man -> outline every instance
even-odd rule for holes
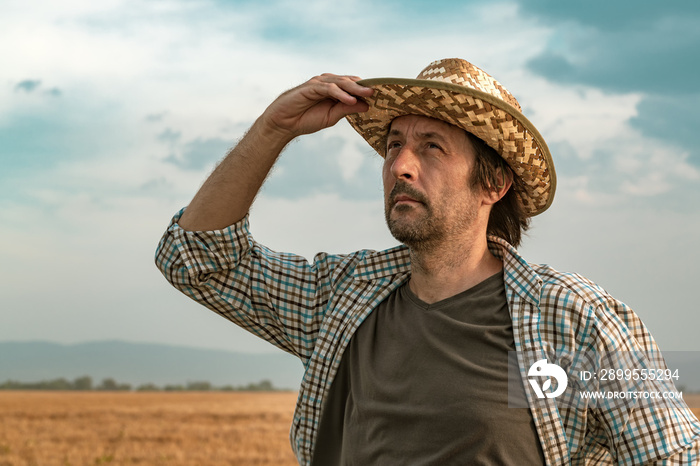
[[[552,160],[543,138],[524,116],[512,95],[488,74],[462,59],[432,62],[415,80],[390,78],[363,81],[353,76],[321,75],[285,93],[273,102],[211,175],[186,209],[176,215],[161,241],[155,260],[170,282],[192,298],[302,360],[305,371],[291,433],[292,445],[301,464],[698,464],[700,424],[681,400],[653,404],[633,401],[594,403],[563,390],[568,384],[581,391],[584,368],[606,369],[604,361],[633,360],[635,370],[665,367],[651,335],[631,310],[582,277],[526,263],[515,250],[530,217],[542,212],[552,203],[556,181]],[[312,265],[298,256],[276,253],[256,243],[248,232],[247,214],[257,192],[283,148],[296,137],[334,125],[343,117],[384,157],[383,176],[387,225],[403,246],[382,252],[362,251],[343,256],[319,254]],[[633,381],[608,384],[626,392],[672,387],[672,382]],[[549,370],[556,380],[555,393],[542,378]],[[527,409],[511,407],[510,399],[526,400]]]

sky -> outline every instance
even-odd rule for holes
[[[654,2],[642,0],[563,2],[556,0],[471,1],[347,0],[340,9],[331,1],[116,0],[92,1],[4,0],[0,6],[0,341],[44,340],[62,343],[108,340],[161,343],[252,352],[270,352],[276,349],[178,293],[163,279],[153,262],[154,250],[172,215],[186,205],[215,165],[278,94],[323,72],[374,77],[415,77],[430,61],[451,57],[466,58],[506,85],[550,146],[559,179],[553,207],[535,218],[519,252],[529,261],[584,275],[636,310],[664,350],[699,351],[700,312],[697,295],[700,257],[700,151],[696,137],[700,122],[700,95],[696,83],[700,68],[700,3],[694,1]],[[363,248],[380,249],[395,245],[384,224],[379,156],[343,121],[331,129],[295,140],[286,150],[251,210],[252,234],[274,250],[295,252],[310,258],[318,251],[344,253]]]

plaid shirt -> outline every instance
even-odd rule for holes
[[[410,277],[409,251],[403,246],[379,252],[365,250],[346,255],[317,254],[312,265],[301,256],[274,252],[255,242],[249,233],[247,217],[227,229],[204,232],[187,232],[177,224],[182,211],[173,218],[156,251],[156,263],[169,282],[190,297],[247,330],[301,359],[305,369],[290,435],[292,446],[301,465],[309,464],[325,397],[338,367],[345,348],[362,321],[391,293]],[[503,260],[506,295],[513,322],[513,334],[523,380],[527,379],[525,355],[562,363],[562,356],[589,351],[644,351],[652,359],[663,361],[652,336],[633,311],[581,276],[557,272],[549,267],[529,264],[520,257],[512,246],[499,238],[489,237],[490,252]],[[682,401],[673,401],[652,407],[569,409],[558,407],[553,399],[540,400],[527,390],[529,404],[548,465],[637,464],[700,465],[700,423]]]

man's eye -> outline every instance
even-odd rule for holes
[[[441,150],[441,146],[435,143],[430,142],[430,143],[427,144],[427,147],[431,149],[436,149]]]
[[[392,141],[387,144],[387,150],[390,150],[395,148],[400,147],[400,142],[396,141]]]

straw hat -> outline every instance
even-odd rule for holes
[[[526,192],[521,198],[528,216],[533,216],[543,212],[551,205],[556,187],[556,177],[551,155],[543,138],[529,120],[522,115],[520,105],[508,90],[481,69],[462,59],[443,59],[430,64],[415,79],[393,78],[378,78],[359,81],[362,85],[375,89],[373,96],[363,99],[371,106],[368,112],[347,115],[348,121],[379,154],[384,156],[386,138],[390,124],[395,117],[410,114],[421,115],[441,120],[461,128],[477,136],[501,155],[524,183]]]

